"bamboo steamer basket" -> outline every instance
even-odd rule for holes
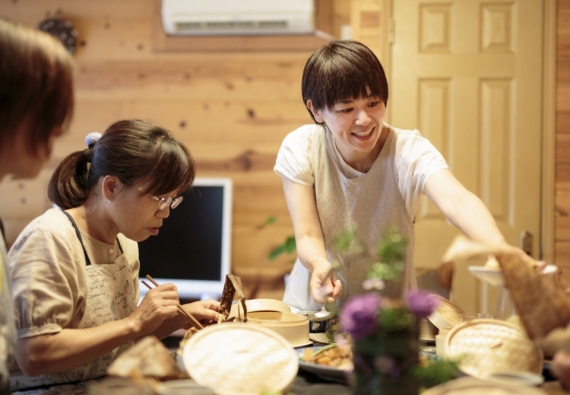
[[[439,304],[435,311],[427,319],[435,326],[439,329],[453,327],[458,324],[462,322],[462,314],[466,312],[458,306],[454,304],[447,299],[435,294],[430,294],[429,297],[438,301]]]
[[[277,393],[288,390],[298,371],[298,355],[285,338],[275,332],[260,326],[243,323],[223,323],[216,325],[209,326],[199,331],[190,338],[184,347],[182,355],[184,366],[191,378],[201,385],[212,388],[219,395],[258,395],[265,392]]]
[[[287,304],[279,300],[267,299],[253,299],[246,301],[247,313],[247,319],[246,323],[252,325],[259,325],[272,330],[286,338],[293,347],[300,347],[313,344],[309,337],[309,321],[305,316],[297,314],[291,313],[290,308]],[[229,317],[234,317],[236,322],[244,322],[244,313],[241,304],[235,302],[232,306]]]
[[[457,359],[459,363],[459,369],[468,375],[482,379],[487,379],[493,375],[505,372],[521,372],[542,373],[544,359],[542,351],[529,339],[524,331],[519,327],[501,320],[491,319],[477,319],[456,325],[448,334],[445,340],[446,358]]]
[[[271,330],[281,335],[289,342],[292,347],[300,347],[313,344],[309,337],[309,322],[306,317],[298,314],[282,312],[258,311],[254,312],[248,313],[247,325],[259,325]]]

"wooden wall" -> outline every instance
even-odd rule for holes
[[[565,267],[566,271],[570,271],[570,0],[557,0],[557,42],[556,65],[557,69],[556,120],[556,144],[555,197],[555,262],[559,265]]]
[[[50,174],[61,159],[71,152],[84,148],[83,137],[91,131],[102,131],[113,121],[128,118],[147,119],[168,128],[189,147],[197,162],[198,176],[230,177],[234,183],[232,271],[244,278],[251,293],[258,291],[257,296],[280,298],[283,290],[283,274],[290,270],[290,258],[284,257],[275,262],[266,262],[267,253],[293,232],[279,178],[273,171],[277,151],[286,134],[311,120],[300,98],[300,83],[303,65],[308,57],[324,40],[291,37],[286,40],[287,50],[280,50],[284,43],[276,42],[270,51],[245,50],[245,43],[232,42],[223,50],[212,48],[192,51],[192,43],[165,39],[160,27],[156,0],[0,0],[0,16],[35,27],[46,17],[58,15],[72,22],[79,35],[79,43],[75,58],[77,64],[76,83],[76,112],[69,132],[58,140],[51,160],[37,179],[29,181],[4,180],[0,185],[0,216],[5,224],[9,244],[28,222],[50,207],[45,191]],[[342,24],[352,24],[354,37],[370,43],[373,49],[381,51],[381,2],[370,0],[326,0],[330,5],[327,24],[332,31],[339,31]],[[264,228],[262,224],[271,214],[278,217],[277,223]]]

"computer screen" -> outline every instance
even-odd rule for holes
[[[201,178],[197,177],[192,189],[183,194],[183,202],[176,208],[170,210],[170,216],[165,219],[158,235],[150,237],[146,240],[139,243],[140,273],[141,280],[150,283],[145,278],[148,273],[160,284],[170,282],[176,285],[181,299],[212,299],[219,300],[222,292],[226,274],[230,274],[231,262],[232,189],[232,180],[227,178]],[[140,287],[142,298],[148,289],[141,282]]]

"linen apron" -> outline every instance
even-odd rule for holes
[[[124,254],[118,238],[117,239],[120,255],[111,263],[92,265],[84,245],[81,234],[75,222],[67,212],[63,211],[72,223],[83,249],[86,261],[86,273],[88,289],[84,314],[77,329],[84,329],[99,326],[108,322],[122,319],[127,317],[135,310],[137,302],[135,298],[135,288],[132,271]],[[133,342],[131,341],[94,360],[87,364],[71,370],[55,374],[44,375],[29,377],[20,371],[13,372],[10,379],[12,390],[24,389],[41,386],[48,386],[63,383],[72,383],[104,376],[107,368],[120,353],[132,346]]]
[[[397,139],[391,128],[387,139],[373,166],[368,173],[361,173],[349,166],[344,160],[336,147],[332,133],[328,131],[319,134],[315,144],[320,149],[315,149],[311,161],[315,180],[314,187],[316,203],[327,255],[330,262],[338,262],[341,266],[335,271],[337,277],[343,284],[343,293],[338,301],[342,303],[351,296],[364,292],[362,285],[373,263],[378,261],[377,248],[385,232],[393,227],[403,236],[408,238],[409,242],[406,248],[406,266],[400,280],[387,284],[383,294],[399,298],[408,288],[417,288],[413,264],[414,232],[414,221],[408,215],[403,197],[399,191],[394,160]],[[283,301],[301,310],[318,311],[323,306],[314,301],[311,295],[309,286],[311,272],[297,259],[288,280]],[[355,228],[358,232],[358,240],[364,247],[364,251],[357,253],[338,251],[334,246],[334,240],[341,232]]]

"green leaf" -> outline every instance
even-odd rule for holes
[[[426,366],[423,365],[417,366],[413,369],[412,373],[419,381],[422,387],[429,388],[446,382],[453,379],[459,375],[458,361],[447,359],[435,358],[437,359],[430,359]]]
[[[330,341],[334,341],[334,336],[340,329],[340,324],[338,323],[336,323],[327,328],[325,332],[326,336]]]
[[[313,356],[317,355],[325,351],[330,349],[338,347],[336,343],[332,343],[325,346],[324,346],[318,350],[313,353]]]
[[[408,243],[408,239],[400,235],[397,231],[395,227],[392,227],[386,231],[379,245],[378,250],[379,255],[380,259],[383,263],[390,263],[401,262],[405,261],[406,247]]]
[[[262,228],[268,225],[275,223],[277,221],[277,217],[273,215],[271,216],[269,216],[261,226],[261,228]]]
[[[286,240],[283,246],[286,253],[291,254],[296,251],[296,241],[294,236],[289,236]]]
[[[382,327],[383,331],[388,332],[397,331],[406,328],[410,327],[414,320],[408,311],[401,308],[382,308],[379,321],[379,325]]]
[[[356,228],[353,228],[349,230],[344,230],[339,233],[335,238],[333,242],[334,248],[338,251],[356,253],[362,252],[363,248],[357,241],[357,232]]]
[[[284,247],[285,246],[281,245],[279,246],[278,246],[272,250],[270,252],[267,258],[270,261],[274,260],[279,256],[284,253]]]
[[[289,255],[293,254],[296,250],[296,242],[294,236],[288,236],[284,243],[274,248],[268,255],[267,259],[270,261],[274,260],[281,255],[285,253]]]

